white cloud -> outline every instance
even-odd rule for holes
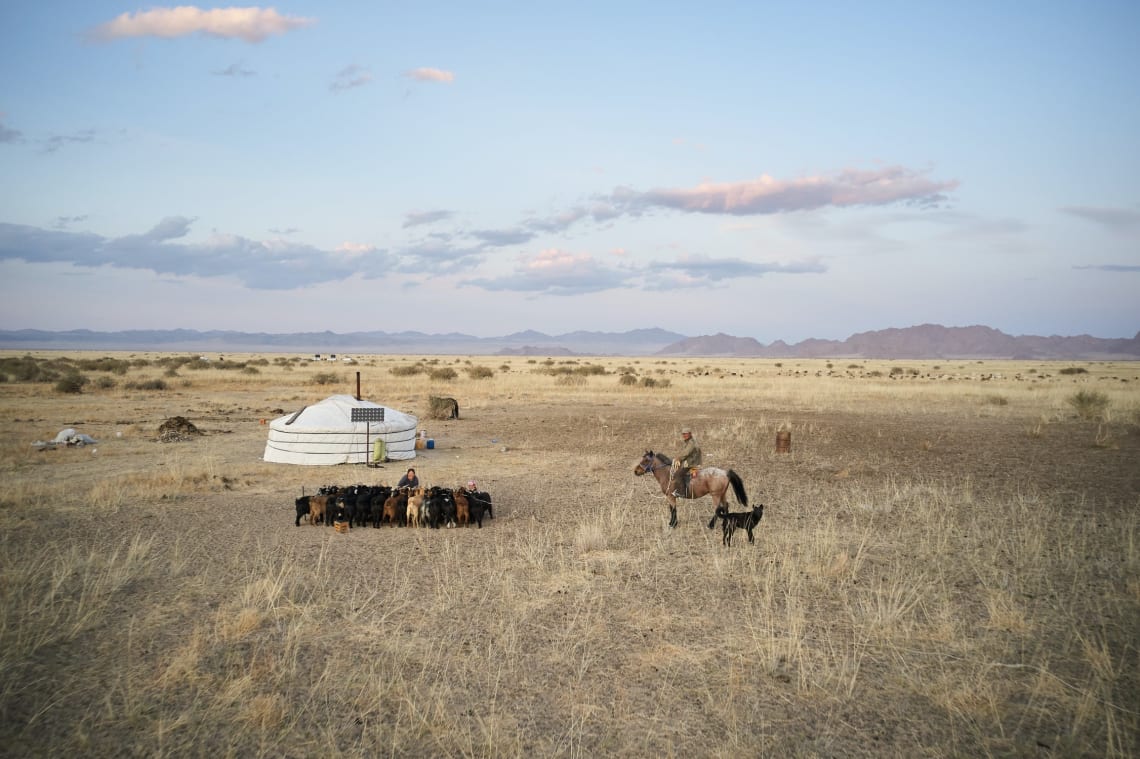
[[[279,35],[291,30],[310,26],[316,23],[316,19],[281,15],[274,8],[242,7],[219,8],[206,10],[193,6],[180,6],[172,8],[155,8],[134,13],[124,13],[112,20],[95,27],[90,33],[91,38],[100,41],[139,37],[179,38],[197,33],[224,38],[237,38],[252,43],[258,43],[273,35]]]

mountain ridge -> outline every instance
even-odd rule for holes
[[[1140,332],[1130,338],[1098,338],[1086,334],[1071,336],[1010,335],[989,326],[948,327],[932,324],[858,332],[843,340],[809,338],[793,344],[778,339],[766,345],[753,338],[719,334],[690,337],[659,328],[643,328],[620,332],[578,331],[552,335],[528,329],[503,336],[482,338],[457,332],[427,333],[417,331],[336,333],[332,331],[280,333],[177,329],[106,332],[83,329],[60,331],[33,330],[0,330],[0,349],[201,351],[268,352],[456,354],[535,356],[609,355],[699,357],[922,359],[976,358],[1082,360],[1140,360]]]

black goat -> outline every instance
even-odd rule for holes
[[[753,531],[763,515],[763,504],[759,504],[750,511],[746,512],[729,512],[727,506],[717,506],[715,518],[722,518],[722,545],[731,546],[731,539],[735,530],[739,528],[746,529],[749,543],[754,543],[754,536]]]

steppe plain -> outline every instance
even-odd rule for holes
[[[0,354],[0,471],[0,754],[8,756],[909,756],[1136,756],[1140,740],[1140,362],[925,361],[357,356],[353,366],[275,355],[20,352]],[[454,487],[474,478],[494,499],[496,516],[480,529],[332,528],[294,524],[294,498],[327,484],[395,482],[405,465],[304,467],[264,463],[266,420],[336,393],[354,394],[359,371],[362,397],[417,415],[437,446],[412,461],[426,483]],[[646,449],[674,452],[683,426],[692,426],[710,464],[734,469],[766,511],[753,545],[738,533],[730,549],[709,529],[710,499],[681,503],[679,527],[668,529],[664,497],[632,467]],[[429,395],[454,396],[462,409],[458,421],[426,418]],[[66,426],[99,440],[96,445],[37,450]],[[203,434],[164,443],[158,428],[179,416]],[[779,429],[791,431],[791,453],[774,450]]]

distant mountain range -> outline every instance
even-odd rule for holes
[[[0,332],[0,348],[10,350],[107,350],[221,352],[298,352],[328,354],[414,354],[550,356],[591,355],[705,357],[922,359],[979,358],[1082,360],[1140,360],[1140,332],[1131,338],[1098,338],[1090,336],[1012,336],[986,326],[952,327],[928,324],[858,333],[844,340],[808,339],[791,345],[780,340],[767,345],[750,338],[721,334],[693,337],[655,328],[617,333],[578,331],[553,336],[529,330],[500,337],[481,338],[460,333],[433,334],[411,331],[391,333],[377,331],[345,333],[249,333],[229,331],[161,330],[133,330],[116,332],[16,330]]]
[[[986,326],[954,327],[926,324],[904,328],[895,328],[859,333],[841,341],[810,339],[790,345],[778,340],[767,346],[751,338],[740,338],[722,334],[684,339],[659,351],[663,355],[686,356],[722,356],[780,358],[842,358],[921,359],[977,358],[1087,360],[1140,360],[1140,332],[1131,338],[1108,339],[1089,336],[1012,336]]]

